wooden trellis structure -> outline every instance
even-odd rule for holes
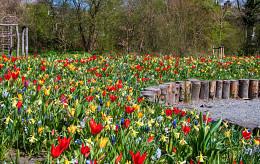
[[[28,56],[28,26],[23,26],[22,29],[21,33],[19,33],[19,28],[18,24],[0,24],[0,53],[6,54],[7,52],[10,56],[10,59],[13,55],[14,46],[14,42],[16,39],[16,57],[19,57],[19,53],[20,47],[21,46],[22,57],[23,56]],[[21,38],[21,43],[20,40],[20,36]]]
[[[224,46],[216,47],[213,46],[212,49],[212,55],[214,56],[216,52],[218,54],[220,58],[223,58],[225,56],[224,51]]]

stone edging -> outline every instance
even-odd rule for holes
[[[231,98],[238,99],[236,98],[249,99],[254,99],[260,97],[260,87],[258,79],[250,79],[228,80],[204,81],[200,81],[196,79],[189,79],[186,81],[180,81],[165,83],[160,85],[144,88],[144,91],[141,91],[141,96],[146,98],[150,101],[154,102],[165,103],[169,106],[177,105],[183,102],[196,102],[200,100],[207,101],[217,99],[227,99]]]

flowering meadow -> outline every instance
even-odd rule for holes
[[[173,55],[169,56],[146,55],[140,56],[127,55],[79,57],[75,55],[69,58],[59,57],[42,57],[35,55],[22,58],[8,58],[3,55],[0,59],[0,134],[1,138],[0,151],[0,162],[13,162],[19,159],[19,153],[13,157],[8,151],[24,152],[30,156],[38,154],[44,154],[43,163],[89,164],[100,163],[104,164],[125,163],[129,164],[168,163],[192,164],[203,163],[215,164],[220,163],[252,163],[256,164],[260,162],[259,134],[253,135],[249,129],[239,128],[221,120],[214,120],[208,115],[203,115],[195,109],[191,111],[179,108],[167,107],[162,104],[147,101],[139,95],[145,87],[161,84],[166,82],[184,80],[191,78],[202,80],[218,80],[246,78],[260,79],[260,56],[239,58],[235,57],[225,57],[221,59],[213,57],[185,58],[178,58]]]

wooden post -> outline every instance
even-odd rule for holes
[[[186,81],[185,84],[185,100],[184,98],[185,102],[190,102],[191,98],[191,81]]]
[[[249,83],[249,80],[247,79],[239,79],[239,90],[238,94],[240,98],[248,98]]]
[[[215,96],[216,88],[216,81],[210,81],[209,84],[209,98],[213,100],[214,100]]]
[[[176,104],[175,100],[176,92],[176,83],[174,82],[168,82],[170,83],[165,83],[165,85],[169,85],[170,86],[169,93],[170,91],[169,96],[169,100],[168,100],[170,105],[175,105]]]
[[[19,32],[18,25],[16,25],[16,30],[17,42],[17,46],[16,57],[19,57],[19,53],[20,39]]]
[[[152,91],[155,97],[154,99],[157,101],[158,101],[159,97],[161,94],[161,90],[157,87],[151,86],[153,87],[144,88],[144,91]]]
[[[205,101],[208,101],[209,93],[209,81],[201,81],[201,85],[200,94],[199,98]]]
[[[180,87],[179,92],[179,101],[184,101],[185,97],[185,82],[183,81],[178,81],[175,83],[179,84],[179,89]]]
[[[249,82],[249,97],[250,99],[254,99],[258,97],[258,87],[259,83],[258,79],[250,79]]]
[[[10,59],[12,57],[13,45],[12,32],[12,26],[10,26],[10,35],[9,33],[10,37]]]
[[[160,90],[161,88],[161,101],[165,102],[167,106],[168,105],[170,104],[169,101],[169,88],[171,88],[167,85],[161,84],[162,85],[159,85]]]
[[[27,58],[28,54],[28,26],[25,26],[25,35],[26,33],[25,40],[26,40],[25,45],[25,55]]]
[[[175,104],[178,104],[179,103],[180,93],[180,88],[179,84],[176,84],[175,91]]]
[[[24,58],[24,38],[25,28],[23,25],[21,35],[21,49],[22,55]]]
[[[218,99],[221,99],[222,98],[222,94],[223,82],[222,80],[217,80],[216,83],[216,93],[215,97]]]
[[[198,80],[191,80],[191,89],[192,87],[191,92],[191,100],[194,101],[199,101],[200,90],[201,86],[201,82]]]
[[[230,93],[230,80],[224,80],[223,83],[223,89],[222,98],[225,99],[229,99]]]
[[[239,85],[238,80],[231,80],[230,88],[230,92],[232,93],[230,93],[232,98],[236,98],[234,99],[238,98],[238,87]]]

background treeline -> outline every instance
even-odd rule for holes
[[[103,53],[150,53],[175,54],[179,56],[198,55],[210,55],[212,52],[212,47],[225,46],[225,55],[246,55],[257,54],[259,50],[260,38],[259,32],[260,18],[260,0],[249,0],[243,3],[238,0],[235,3],[234,8],[226,8],[222,6],[215,0],[39,0],[32,3],[22,3],[18,0],[5,0],[5,12],[2,16],[6,14],[15,14],[18,18],[20,25],[29,25],[29,42],[30,51],[34,53],[53,50],[57,50],[63,52],[83,50],[87,52],[91,52],[95,51]]]

